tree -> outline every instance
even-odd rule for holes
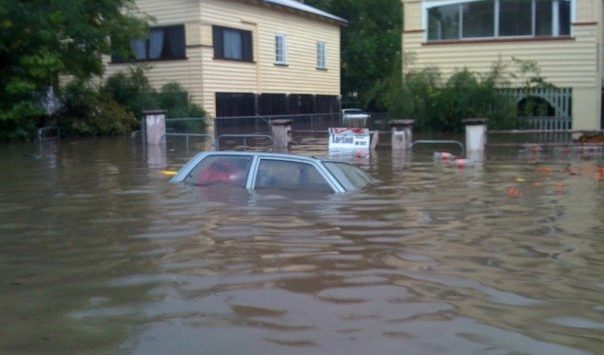
[[[26,1],[0,0],[0,135],[6,136],[9,130],[13,137],[23,137],[35,123],[34,118],[44,116],[39,102],[49,86],[58,86],[60,76],[69,76],[83,80],[102,74],[103,68],[102,55],[116,54],[126,56],[129,52],[130,38],[143,36],[147,19],[134,17],[134,0],[81,0],[77,1],[65,0],[30,0]]]
[[[342,29],[342,52],[341,63],[342,69],[342,92],[345,104],[363,105],[368,108],[380,108],[375,95],[382,94],[381,90],[375,90],[376,85],[381,87],[383,82],[393,75],[401,76],[400,64],[401,48],[402,8],[400,0],[307,0],[306,3],[334,14],[348,20],[348,27]]]

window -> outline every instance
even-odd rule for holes
[[[149,37],[145,39],[134,39],[131,43],[131,47],[135,61],[148,61],[178,59],[186,59],[185,54],[185,32],[184,25],[153,27],[150,30]],[[113,62],[125,62],[128,60],[118,57],[112,57]]]
[[[524,0],[499,0],[499,36],[530,36],[532,33],[532,26],[531,22],[532,14],[532,2]]]
[[[287,63],[287,45],[286,36],[284,35],[276,35],[275,38],[275,64],[284,65],[288,64]]]
[[[252,45],[252,35],[251,31],[242,30],[218,26],[213,26],[213,35],[214,57],[216,59],[223,59],[253,62]]]
[[[570,36],[571,8],[571,0],[482,0],[477,1],[453,2],[439,6],[430,6],[426,8],[427,36],[427,41],[452,40],[459,40],[476,38],[548,36]]]
[[[462,38],[470,38],[493,37],[494,33],[494,27],[492,21],[494,17],[494,2],[490,1],[479,1],[463,4],[462,7],[463,22],[462,27]]]
[[[334,192],[323,176],[319,173],[315,167],[309,164],[278,160],[266,159],[262,159],[259,165],[254,189],[269,189],[288,190],[322,192]]]
[[[242,187],[246,186],[247,179],[252,160],[250,156],[209,156],[201,161],[188,176],[185,181],[192,184],[200,186],[205,186],[219,184],[226,184],[234,186]]]
[[[457,4],[453,5],[430,8],[428,11],[428,38],[431,40],[442,40],[459,39],[460,12],[459,14],[460,6]]]
[[[326,46],[325,42],[317,42],[317,68],[321,69],[325,69],[327,68],[326,61]]]

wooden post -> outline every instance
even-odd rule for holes
[[[286,119],[279,120],[271,120],[271,129],[273,141],[274,149],[277,151],[287,151],[289,143],[292,141],[291,132],[291,126],[292,120]]]
[[[412,143],[412,128],[415,120],[409,119],[404,119],[402,120],[394,120],[390,122],[392,136],[391,140],[392,144],[392,150],[395,151],[410,150]]]

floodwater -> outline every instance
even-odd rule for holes
[[[561,150],[488,149],[485,165],[460,169],[433,160],[431,147],[403,157],[381,149],[368,159],[356,158],[356,162],[381,182],[359,193],[341,196],[296,196],[231,194],[169,184],[162,170],[178,168],[196,152],[183,146],[169,146],[167,153],[131,145],[127,138],[24,145],[1,145],[0,149],[0,353],[13,354],[419,354],[571,354],[602,353],[604,344],[604,207],[603,155]],[[295,151],[326,156],[325,145],[310,143]]]

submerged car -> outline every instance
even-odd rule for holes
[[[183,166],[171,180],[172,183],[184,183],[202,186],[224,184],[232,186],[237,186],[251,190],[273,189],[282,190],[335,193],[343,193],[357,190],[369,184],[373,181],[365,172],[353,165],[343,162],[287,154],[248,152],[235,152],[217,151],[199,153]]]
[[[342,111],[342,117],[344,121],[356,120],[360,120],[365,121],[369,118],[371,117],[368,113],[360,109],[354,108],[348,108],[340,110]]]

